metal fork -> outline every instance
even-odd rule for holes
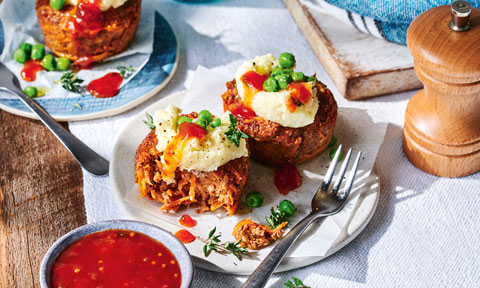
[[[296,225],[292,229],[286,236],[277,243],[273,249],[260,264],[243,285],[242,288],[255,288],[264,287],[272,274],[294,243],[313,222],[317,219],[335,214],[343,208],[352,188],[360,160],[361,156],[361,151],[358,153],[343,190],[339,190],[351,157],[352,149],[349,149],[331,192],[329,188],[341,153],[342,145],[339,146],[321,185],[311,202],[312,212],[304,218]]]
[[[0,62],[0,91],[5,91],[17,96],[32,112],[36,114],[39,118],[61,142],[69,151],[84,169],[90,173],[99,176],[108,174],[109,162],[99,155],[57,122],[35,101],[24,94],[20,87],[18,79],[5,65]]]

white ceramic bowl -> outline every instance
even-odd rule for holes
[[[42,288],[51,288],[50,281],[51,269],[56,259],[63,250],[76,240],[82,237],[96,232],[113,229],[119,229],[130,230],[142,233],[160,242],[171,251],[176,258],[180,266],[182,279],[181,288],[186,288],[191,287],[194,274],[194,268],[190,254],[184,245],[173,235],[169,232],[163,229],[153,225],[138,221],[122,220],[112,220],[110,221],[98,222],[82,226],[66,234],[55,242],[46,253],[40,267],[40,283]]]

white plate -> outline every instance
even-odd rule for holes
[[[119,134],[116,140],[110,165],[110,180],[114,197],[119,208],[130,218],[145,221],[159,226],[173,233],[186,227],[180,226],[177,222],[181,215],[187,213],[195,217],[193,208],[173,213],[160,212],[158,208],[162,206],[141,198],[137,186],[134,182],[134,157],[137,148],[148,132],[148,128],[141,121],[145,118],[145,112],[152,114],[156,111],[164,108],[170,104],[180,107],[184,96],[186,92],[179,92],[163,99],[147,108],[143,112],[131,119]],[[355,238],[366,226],[374,214],[379,196],[379,180],[374,171],[369,171],[371,175],[365,176],[362,180],[361,188],[357,189],[358,199],[350,217],[340,224],[341,231],[323,256],[312,256],[296,257],[296,250],[285,258],[275,272],[281,272],[306,266],[321,260],[336,252]],[[249,275],[260,262],[262,257],[246,257],[240,262],[232,255],[227,256],[211,253],[208,258],[204,257],[202,251],[203,242],[197,240],[192,243],[186,245],[193,258],[197,267],[209,270],[240,275]],[[222,241],[230,240],[226,231],[233,231],[232,217],[225,217],[223,211],[215,214],[210,212],[209,218],[213,216],[212,227],[219,224],[225,229],[222,235]],[[305,235],[297,241],[297,245],[315,247],[319,245],[313,241],[311,234],[308,230]],[[340,121],[344,121],[352,113],[352,109],[339,109]],[[268,197],[276,199],[271,202],[277,204],[285,197],[277,193],[271,193],[275,195],[266,195],[266,203]],[[303,186],[297,190],[310,199],[314,192],[301,190]],[[328,165],[329,159],[324,155],[317,160]],[[251,162],[252,172],[250,178],[255,177],[255,168],[258,164]],[[269,248],[265,248],[260,255],[265,255]],[[205,237],[208,231],[201,231],[201,236]],[[310,163],[306,165],[320,165],[317,163]],[[243,209],[239,208],[236,214]],[[246,213],[243,218],[249,217]],[[294,218],[292,222],[299,221]],[[339,125],[337,121],[337,129]]]

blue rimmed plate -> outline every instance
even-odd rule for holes
[[[39,104],[58,121],[72,121],[93,119],[115,115],[123,112],[136,106],[145,101],[160,91],[169,81],[175,72],[177,66],[179,51],[179,46],[174,32],[169,24],[162,15],[157,12],[155,14],[155,21],[153,51],[148,61],[142,69],[125,85],[121,89],[117,96],[110,98],[98,98],[87,96],[70,97],[66,98],[36,99]],[[38,118],[18,99],[0,99],[0,108],[11,113],[30,118]],[[4,43],[4,38],[3,27],[0,21],[0,53],[3,49]],[[83,108],[80,110],[72,106],[72,103],[77,103]]]

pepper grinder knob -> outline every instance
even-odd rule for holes
[[[461,32],[469,30],[471,27],[469,20],[470,15],[472,11],[472,7],[471,4],[465,1],[460,0],[452,3],[451,6],[452,21],[450,21],[449,26],[453,31]]]

